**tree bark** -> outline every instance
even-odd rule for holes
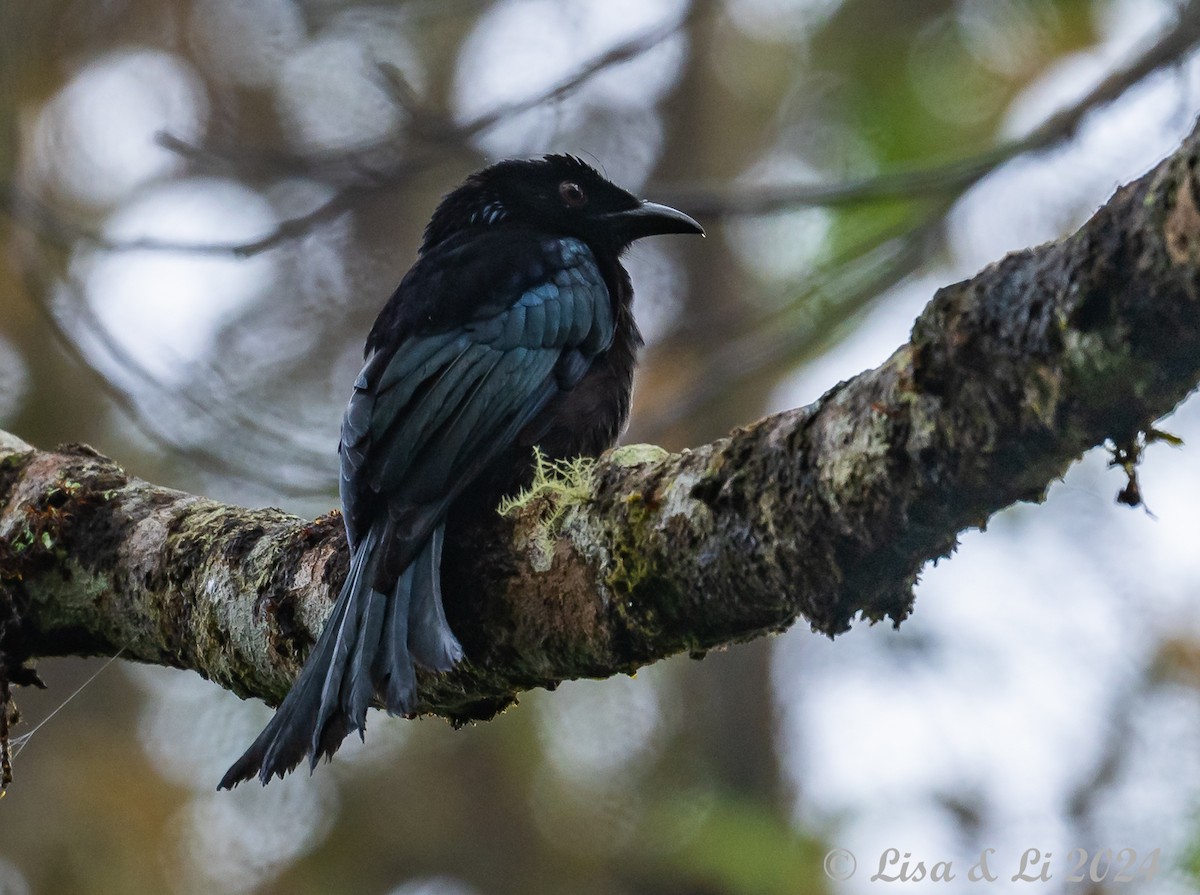
[[[483,531],[459,532],[445,561],[447,610],[469,658],[456,672],[420,677],[420,710],[459,721],[489,717],[527,688],[628,671],[680,651],[696,652],[786,628],[800,618],[830,636],[844,630],[856,614],[900,623],[912,609],[912,586],[926,561],[950,555],[958,533],[1018,500],[1036,501],[1083,451],[1107,442],[1132,476],[1139,445],[1200,379],[1200,209],[1196,171],[1200,138],[1195,131],[1176,153],[1138,181],[1123,188],[1071,238],[1011,255],[966,281],[941,289],[916,321],[911,339],[880,366],[834,387],[815,404],[764,419],[715,442],[676,455],[642,445],[610,452],[571,486],[553,485]],[[293,679],[337,592],[347,565],[344,536],[336,513],[309,522],[275,510],[247,510],[147,484],[85,446],[70,445],[45,453],[3,434],[0,452],[0,676],[17,681],[22,663],[37,656],[108,654],[195,670],[238,694],[278,702]]]

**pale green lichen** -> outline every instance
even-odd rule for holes
[[[521,490],[516,496],[503,499],[497,511],[504,517],[520,511],[538,499],[549,498],[555,505],[577,503],[587,498],[590,494],[593,483],[595,460],[587,457],[579,457],[567,460],[550,460],[536,445],[533,450],[534,466],[534,477],[530,487]]]
[[[610,462],[623,467],[629,467],[657,461],[669,456],[669,452],[660,446],[649,444],[632,444],[618,447],[610,451],[608,455]]]
[[[550,460],[535,446],[534,451],[534,476],[531,485],[514,496],[503,500],[498,508],[499,514],[506,517],[520,512],[534,503],[540,503],[540,511],[531,539],[534,569],[541,571],[549,569],[553,553],[555,535],[569,510],[589,499],[593,488],[596,461],[591,458],[579,457],[567,460]]]

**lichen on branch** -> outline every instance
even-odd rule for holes
[[[1016,501],[1035,500],[1087,449],[1101,444],[1133,445],[1200,382],[1200,211],[1196,202],[1200,144],[1194,132],[1175,153],[1143,178],[1123,188],[1072,237],[1008,256],[969,280],[940,289],[915,323],[911,338],[878,367],[836,386],[813,405],[763,419],[711,444],[675,454],[643,446],[619,449],[591,464],[542,465],[534,487],[480,528],[449,532],[443,582],[449,618],[468,657],[452,674],[420,677],[420,709],[459,721],[489,717],[526,689],[576,677],[621,673],[680,651],[698,652],[786,628],[799,619],[832,636],[858,616],[902,622],[912,608],[912,587],[926,562],[951,553],[959,533]],[[299,668],[346,573],[346,545],[337,513],[311,522],[276,511],[232,507],[140,481],[91,449],[76,445],[40,452],[10,436],[0,436],[0,667],[10,671],[36,656],[100,653],[193,669],[239,694],[278,702]]]

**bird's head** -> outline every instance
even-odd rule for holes
[[[558,235],[573,236],[620,251],[639,238],[666,233],[704,233],[699,224],[681,211],[640,199],[614,184],[580,159],[566,155],[549,155],[537,160],[505,160],[476,173],[444,198],[426,229],[422,253],[458,234],[472,230],[500,226],[527,226]]]

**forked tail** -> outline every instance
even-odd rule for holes
[[[440,589],[440,564],[444,527],[438,526],[388,594],[373,588],[383,552],[380,533],[373,527],[356,547],[349,573],[333,609],[296,682],[264,730],[221,780],[219,788],[229,789],[256,775],[264,785],[274,776],[282,777],[308,756],[313,769],[322,756],[331,757],[349,733],[365,731],[366,710],[377,697],[390,714],[409,714],[417,703],[414,661],[434,671],[449,671],[462,657],[462,649],[445,620]]]

